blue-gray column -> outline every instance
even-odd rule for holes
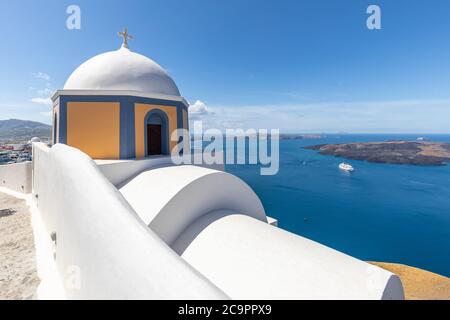
[[[59,124],[58,122],[59,127],[59,131],[58,142],[60,143],[67,144],[67,101],[64,97],[60,97],[59,114]]]
[[[131,97],[123,97],[120,101],[120,159],[134,158],[136,157],[135,150],[135,120],[134,99]]]

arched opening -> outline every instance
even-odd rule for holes
[[[145,123],[146,133],[145,140],[146,155],[149,156],[154,155],[169,154],[168,131],[168,120],[166,115],[163,111],[159,110],[152,110],[146,115],[145,119]]]
[[[56,144],[58,142],[57,135],[57,113],[54,114],[53,127],[53,144]]]

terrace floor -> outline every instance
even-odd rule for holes
[[[36,291],[40,281],[38,277],[36,265],[34,239],[31,223],[31,215],[25,200],[18,199],[0,192],[0,299],[36,299]]]
[[[450,278],[436,274],[431,272],[401,264],[372,262],[371,263],[389,271],[399,276],[403,284],[406,300],[450,300]]]

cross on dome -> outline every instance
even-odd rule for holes
[[[125,26],[124,31],[118,32],[118,36],[123,37],[123,42],[122,47],[129,48],[128,45],[128,40],[134,39],[133,38],[133,36],[129,34],[127,29]]]
[[[123,39],[123,45],[117,49],[99,54],[86,61],[77,68],[70,76],[67,80],[64,86],[64,90],[98,90],[111,91],[116,90],[129,91],[168,96],[173,96],[177,99],[181,98],[178,88],[173,80],[163,68],[151,59],[141,54],[131,51],[128,47],[128,40],[133,38],[128,32],[127,27],[116,33]]]

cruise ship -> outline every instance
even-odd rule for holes
[[[350,164],[343,162],[339,164],[339,168],[342,170],[349,172],[353,172],[354,170],[353,166],[350,165]]]

